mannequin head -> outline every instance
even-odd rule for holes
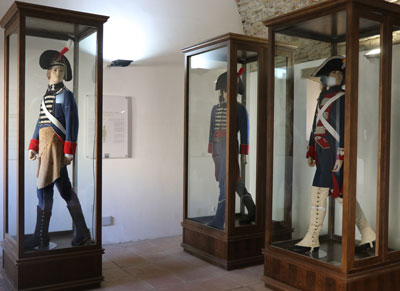
[[[223,90],[220,90],[219,101],[219,103],[226,103],[227,101],[227,92]]]
[[[334,70],[336,71],[331,71],[327,80],[327,85],[330,86],[334,86],[341,85],[343,80],[343,73],[340,71]]]
[[[344,78],[345,74],[345,58],[342,56],[332,56],[324,61],[315,71],[310,77],[320,77],[321,82],[323,89],[325,86],[330,87],[339,85],[343,85],[345,80]]]
[[[59,83],[63,81],[65,74],[65,70],[64,66],[51,66],[47,71],[47,76],[50,85]]]
[[[224,102],[222,101],[220,100],[224,100],[225,103],[226,102],[227,88],[227,72],[224,72],[218,77],[216,82],[215,89],[220,91],[219,98],[220,103]],[[244,86],[242,81],[239,77],[238,79],[237,88],[237,94],[243,95],[244,93]]]
[[[39,64],[41,68],[47,70],[47,76],[50,84],[53,84],[61,82],[64,80],[69,82],[72,78],[72,73],[71,66],[68,60],[65,56],[60,54],[60,52],[53,50],[47,50],[42,53],[40,57]],[[62,70],[62,77],[60,78],[55,75],[52,76],[52,72],[55,74],[61,74]]]

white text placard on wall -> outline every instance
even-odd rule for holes
[[[128,126],[130,97],[104,95],[103,98],[103,150],[102,148],[103,158],[129,158],[128,150],[129,124]]]

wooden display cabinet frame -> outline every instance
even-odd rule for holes
[[[345,150],[346,161],[344,165],[342,238],[333,235],[333,218],[329,217],[329,239],[341,241],[341,266],[336,266],[274,246],[271,228],[272,223],[273,139],[267,139],[267,190],[265,262],[265,286],[276,290],[397,290],[400,285],[400,251],[389,250],[388,245],[389,181],[390,159],[390,137],[392,53],[393,25],[400,26],[400,6],[384,1],[362,0],[331,0],[263,21],[269,29],[270,49],[268,53],[268,69],[267,73],[268,83],[268,122],[267,135],[273,138],[274,124],[274,75],[275,33],[291,27],[291,35],[332,43],[332,55],[336,54],[335,43],[346,40],[346,81]],[[355,195],[346,195],[346,193],[356,193],[357,163],[358,87],[359,47],[359,38],[380,33],[380,46],[381,50],[379,83],[379,111],[377,213],[377,242],[375,256],[355,260],[355,211],[356,199]],[[313,34],[295,26],[310,20],[342,11],[346,12],[345,37],[334,40],[322,35]],[[359,18],[377,21],[380,25],[380,29],[373,31],[360,31]]]
[[[267,125],[266,104],[266,61],[267,43],[265,39],[246,36],[233,33],[229,33],[184,49],[185,57],[185,97],[184,162],[183,220],[182,224],[183,230],[183,239],[182,246],[185,251],[225,269],[229,270],[251,265],[262,263],[263,257],[261,250],[264,244],[265,230],[265,194],[266,144],[267,140],[265,123]],[[228,62],[227,66],[228,80],[227,139],[227,178],[226,193],[225,230],[219,230],[189,219],[187,215],[188,199],[188,147],[189,93],[189,57],[213,50],[227,46],[228,54]],[[232,120],[236,121],[236,107],[229,104],[236,104],[237,88],[237,62],[245,63],[254,61],[255,59],[238,60],[237,54],[238,50],[256,52],[258,57],[258,102],[257,139],[256,216],[256,225],[235,227],[235,175],[229,174],[234,172],[234,162],[237,158],[235,149],[237,136]],[[274,223],[275,234],[283,238],[290,238],[292,230],[290,223],[290,210],[286,215],[287,221]],[[282,47],[282,53],[291,57],[291,47]]]
[[[99,287],[102,280],[102,255],[104,251],[101,238],[102,172],[102,120],[103,56],[102,52],[103,44],[103,25],[109,17],[31,4],[16,1],[2,18],[0,22],[1,27],[5,29],[4,40],[5,45],[4,56],[5,64],[4,97],[4,163],[3,167],[4,177],[4,220],[3,265],[4,277],[12,289],[52,289],[66,289]],[[87,246],[74,247],[36,252],[24,252],[24,206],[24,157],[26,150],[24,141],[25,95],[25,71],[26,45],[25,40],[27,35],[65,39],[62,35],[49,35],[45,32],[40,30],[28,30],[26,26],[27,16],[37,19],[50,20],[93,27],[97,34],[96,79],[96,151],[95,194],[96,204],[95,208],[96,216],[94,222],[96,226],[95,244]],[[18,59],[17,112],[17,228],[17,237],[15,241],[8,233],[8,177],[15,173],[8,173],[8,130],[9,74],[9,59],[10,49],[8,36],[15,32],[17,33]],[[83,30],[75,40],[79,40],[92,32]],[[77,58],[75,53],[75,59],[71,64],[75,73]],[[74,89],[78,85],[74,77]]]

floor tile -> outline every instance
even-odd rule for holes
[[[261,282],[259,283],[247,286],[250,290],[255,291],[272,291],[272,289],[265,287],[265,283],[263,282]]]
[[[262,265],[254,266],[238,270],[228,271],[221,269],[187,253],[180,247],[182,236],[172,237],[104,245],[105,253],[103,257],[103,272],[104,280],[101,287],[96,290],[111,290],[115,291],[126,290],[145,291],[149,290],[180,291],[210,291],[230,290],[239,291],[269,291],[261,279],[264,270]],[[6,290],[5,281],[0,272],[0,290]]]

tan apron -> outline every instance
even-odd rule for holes
[[[63,161],[64,163],[63,143],[57,135],[52,127],[44,127],[39,130],[39,155],[38,159],[37,182],[37,186],[39,190],[51,184],[60,177],[60,172],[63,166],[64,166]]]

